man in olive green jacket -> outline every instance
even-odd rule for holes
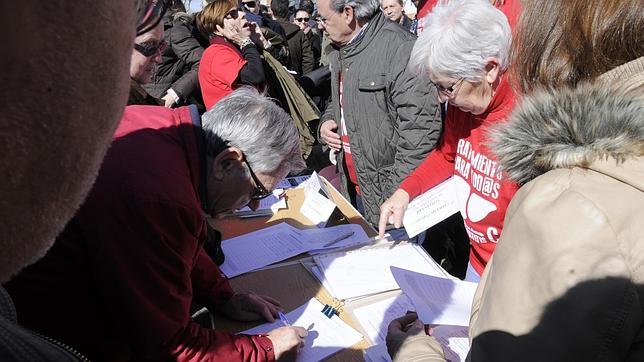
[[[342,183],[341,192],[356,205],[360,199],[364,207],[364,217],[373,225],[378,225],[379,207],[411,171],[422,161],[437,142],[441,129],[440,107],[435,89],[429,82],[419,79],[406,69],[416,37],[398,25],[385,18],[379,10],[379,0],[360,0],[333,2],[329,0],[319,0],[318,11],[324,22],[327,33],[334,46],[328,55],[331,69],[332,99],[324,113],[319,131],[320,141],[338,152],[337,161]]]

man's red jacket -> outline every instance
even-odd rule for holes
[[[273,345],[267,337],[230,334],[200,327],[191,320],[190,309],[193,298],[213,310],[228,300],[233,293],[226,279],[215,264],[205,253],[202,247],[207,235],[206,221],[200,207],[199,184],[204,178],[196,130],[200,125],[198,114],[187,107],[174,110],[150,106],[132,106],[127,108],[93,188],[84,204],[57,239],[55,244],[45,257],[25,270],[6,286],[16,305],[20,323],[38,332],[55,338],[79,350],[93,360],[261,361],[274,359]]]

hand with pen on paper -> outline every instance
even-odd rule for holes
[[[273,343],[275,356],[276,360],[288,361],[295,360],[300,348],[304,346],[304,341],[309,332],[305,328],[292,326],[287,317],[280,311],[278,311],[279,318],[284,326],[276,329],[268,333],[268,337]]]
[[[284,361],[295,360],[298,351],[304,344],[304,339],[308,334],[307,330],[301,327],[291,326],[287,319],[281,311],[281,304],[276,300],[270,297],[263,295],[259,295],[252,292],[242,292],[234,294],[228,302],[223,305],[221,310],[227,317],[238,320],[247,321],[256,320],[262,317],[271,323],[278,317],[281,319],[284,326],[273,330],[266,334],[273,344],[275,359]]]
[[[282,361],[294,361],[296,358],[300,348],[304,346],[304,340],[308,334],[307,330],[301,327],[291,326],[284,326],[270,331],[267,335],[273,344],[275,359]]]

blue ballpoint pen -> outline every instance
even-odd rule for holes
[[[291,324],[289,320],[288,319],[285,314],[280,311],[278,311],[278,314],[279,318],[284,325],[285,326],[291,326]]]

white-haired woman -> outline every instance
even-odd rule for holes
[[[504,121],[514,105],[514,95],[505,75],[508,65],[511,32],[506,16],[487,1],[481,0],[452,0],[438,4],[428,18],[428,26],[420,36],[413,49],[409,65],[437,87],[440,101],[449,103],[442,140],[417,169],[407,177],[389,199],[382,204],[378,230],[382,236],[388,221],[401,228],[404,212],[410,200],[453,176],[456,187],[456,196],[471,244],[470,259],[466,280],[478,281],[493,251],[501,232],[506,208],[517,189],[515,184],[506,180],[485,144],[487,140],[486,127]]]

